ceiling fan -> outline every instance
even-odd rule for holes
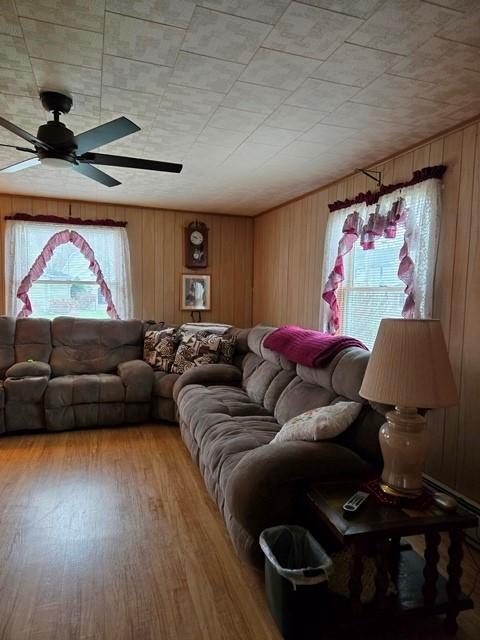
[[[84,132],[76,135],[60,121],[60,114],[67,114],[72,106],[72,98],[66,94],[50,91],[42,91],[39,96],[45,110],[53,113],[53,119],[40,126],[36,137],[0,116],[0,125],[33,145],[34,149],[12,145],[0,144],[0,146],[11,147],[23,152],[34,154],[36,156],[0,169],[0,173],[12,173],[41,164],[54,167],[65,167],[70,165],[72,169],[108,187],[116,186],[122,183],[92,165],[100,165],[178,173],[182,170],[182,164],[156,161],[108,154],[90,153],[94,149],[140,130],[138,126],[125,117],[121,117]]]

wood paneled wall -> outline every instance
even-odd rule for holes
[[[245,327],[251,326],[252,290],[252,252],[253,220],[245,217],[215,215],[119,206],[62,200],[0,195],[0,313],[4,313],[3,241],[4,233],[4,217],[18,212],[67,216],[71,208],[71,216],[92,219],[103,219],[126,220],[131,252],[132,275],[135,317],[175,323],[190,320],[190,312],[180,311],[180,286],[181,274],[190,272],[184,266],[184,227],[193,220],[205,222],[209,229],[209,268],[194,271],[198,273],[211,274],[212,309],[208,312],[202,312],[202,320],[223,322]]]
[[[430,412],[429,421],[431,436],[431,453],[427,471],[430,475],[480,503],[480,172],[480,123],[476,122],[416,148],[374,168],[382,171],[385,184],[409,179],[413,170],[429,165],[446,164],[448,168],[444,180],[442,224],[434,290],[434,316],[441,319],[460,395],[460,406],[444,411]],[[360,174],[343,180],[330,187],[261,215],[255,219],[254,240],[254,277],[253,322],[276,325],[294,323],[317,329],[322,284],[321,277],[324,237],[328,214],[327,203],[346,198],[372,187],[372,182]]]

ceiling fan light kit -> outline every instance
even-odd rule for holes
[[[90,153],[92,150],[141,130],[138,126],[123,116],[82,133],[77,136],[60,121],[60,115],[69,113],[73,105],[72,98],[68,94],[50,91],[42,91],[39,96],[45,110],[53,114],[53,119],[40,126],[36,137],[0,116],[0,125],[31,144],[35,148],[13,147],[17,150],[33,154],[34,157],[0,169],[0,173],[12,173],[41,164],[53,168],[69,168],[108,187],[116,186],[122,183],[92,165],[100,165],[176,173],[182,170],[182,164],[149,160],[109,154]]]

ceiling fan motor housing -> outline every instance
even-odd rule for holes
[[[45,124],[40,126],[37,133],[37,138],[54,148],[55,152],[39,149],[37,150],[39,157],[59,157],[66,158],[72,154],[76,147],[74,140],[74,133],[61,122],[50,121]]]

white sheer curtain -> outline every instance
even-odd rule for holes
[[[404,202],[405,212],[405,248],[414,267],[409,274],[411,294],[413,304],[407,316],[405,311],[403,317],[428,318],[432,317],[433,299],[433,289],[441,216],[441,180],[432,178],[407,187],[400,188],[391,193],[381,196],[376,204],[368,205],[361,203],[330,213],[327,226],[323,261],[322,282],[326,289],[328,281],[332,282],[332,273],[339,250],[339,243],[343,235],[342,230],[347,217],[356,211],[366,224],[371,214],[385,216],[392,210],[392,206],[402,198]],[[328,331],[332,313],[330,306],[322,298],[321,303],[319,324],[322,331]],[[344,269],[348,269],[349,260],[344,260]],[[392,242],[392,251],[396,249]]]
[[[82,236],[91,247],[100,266],[106,283],[111,292],[113,301],[119,317],[124,320],[133,317],[130,253],[127,233],[125,227],[117,227],[89,225],[70,225],[66,223],[51,223],[15,220],[6,221],[5,245],[5,287],[6,311],[8,315],[17,316],[23,306],[22,301],[17,298],[17,292],[20,284],[30,270],[34,262],[54,234],[67,229],[75,231]]]

